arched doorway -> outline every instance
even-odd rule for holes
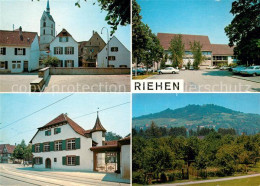
[[[51,159],[49,158],[48,157],[45,161],[45,168],[51,168]]]

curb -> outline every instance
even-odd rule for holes
[[[239,79],[252,82],[259,83],[260,83],[260,82],[254,80],[244,79],[239,77],[233,76],[230,77],[234,78]]]

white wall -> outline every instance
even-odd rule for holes
[[[74,60],[74,67],[78,67],[78,44],[72,37],[68,37],[68,42],[59,42],[59,37],[56,37],[50,44],[50,56],[54,56],[58,58],[60,59],[58,60],[63,60],[63,67],[65,67],[65,60]],[[63,54],[54,54],[54,47],[63,47]],[[65,47],[74,47],[74,54],[65,54]]]
[[[30,71],[34,70],[39,69],[39,59],[40,55],[39,46],[38,35],[36,35],[34,39],[34,40],[31,45],[30,56],[30,60],[28,66],[28,70]]]
[[[8,69],[11,70],[12,73],[19,73],[23,72],[23,63],[24,61],[28,61],[29,63],[30,57],[30,47],[10,46],[12,47],[6,46],[0,46],[1,47],[6,47],[6,55],[0,55],[0,61],[8,61]],[[26,48],[26,55],[15,55],[15,48]],[[12,66],[12,61],[21,61],[21,68],[17,69],[13,69]]]
[[[43,164],[39,165],[34,165],[35,168],[45,168],[45,160],[48,158],[52,159],[51,160],[51,165],[53,170],[57,169],[72,170],[78,170],[93,171],[93,153],[90,149],[92,146],[92,140],[91,138],[87,138],[77,133],[71,128],[69,124],[59,126],[60,129],[61,127],[61,133],[57,134],[54,135],[54,128],[51,129],[51,136],[45,136],[45,130],[41,131],[39,131],[32,141],[32,144],[48,142],[59,140],[65,140],[71,138],[80,138],[80,149],[72,150],[53,151],[47,152],[33,153],[34,158],[35,157],[42,157],[43,159]],[[73,155],[80,156],[80,165],[72,166],[62,165],[62,157],[68,155]],[[54,162],[54,158],[57,158],[57,162]]]
[[[130,145],[122,145],[121,147],[120,158],[120,162],[121,162],[120,166],[121,174],[122,178],[129,179],[130,179],[130,171],[131,173],[130,164]]]
[[[98,146],[102,146],[102,141],[105,141],[105,137],[102,137],[102,131],[95,131],[97,132],[93,132],[92,135],[92,139],[99,144],[96,145]]]
[[[114,65],[115,69],[116,68],[120,67],[120,65],[126,65],[129,69],[130,67],[130,51],[114,36],[109,42],[109,56],[115,56],[116,60],[114,61],[109,60],[109,65]],[[107,44],[98,54],[97,58],[98,64],[97,62],[97,67],[102,68],[107,67],[107,58],[106,60],[107,54],[107,46],[108,48]],[[118,52],[113,52],[111,51],[111,47],[118,47]]]

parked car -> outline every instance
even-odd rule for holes
[[[159,70],[158,71],[159,74],[170,74],[170,73],[174,74],[179,73],[179,69],[176,69],[172,67],[167,67],[167,68]]]
[[[195,67],[191,66],[190,65],[189,70],[194,70],[194,68]]]
[[[229,70],[230,67],[228,66],[222,66],[221,65],[220,70]]]
[[[247,66],[242,65],[240,66],[238,66],[234,68],[232,68],[232,72],[235,74],[240,74],[241,71],[247,68],[245,67]]]
[[[206,69],[215,69],[217,67],[215,66],[207,66]]]
[[[141,68],[137,68],[137,75],[144,75],[145,73],[145,71]],[[136,71],[136,69],[134,67],[132,70],[132,74],[134,75]]]
[[[251,66],[245,69],[240,71],[241,74],[244,75],[254,75],[252,76],[260,75],[260,66]]]
[[[186,70],[186,67],[183,66],[181,69],[182,70]]]

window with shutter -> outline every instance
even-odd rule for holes
[[[32,145],[32,152],[35,152],[35,145]]]
[[[54,151],[54,142],[50,142],[50,151]]]
[[[40,158],[40,164],[44,163],[43,162],[43,158],[41,156]]]
[[[43,143],[41,143],[40,146],[40,152],[43,152]]]
[[[6,55],[6,48],[5,47],[1,47],[0,50],[0,55]]]
[[[33,164],[35,164],[35,158],[33,158]]]
[[[23,48],[23,55],[26,55],[26,48]]]
[[[62,143],[62,150],[66,150],[66,140],[63,140]]]

